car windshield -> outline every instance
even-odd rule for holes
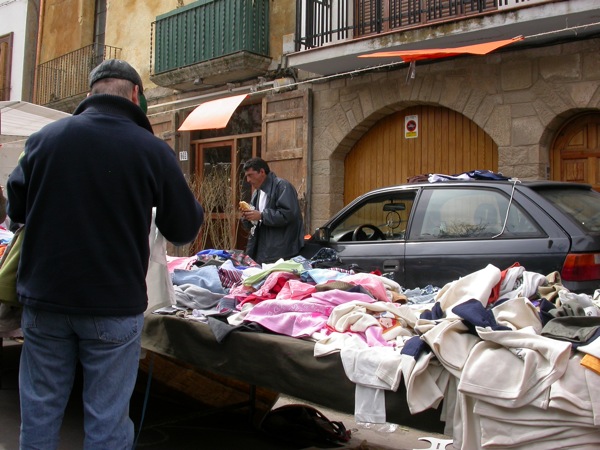
[[[535,191],[537,192],[571,217],[586,230],[590,232],[600,232],[600,193],[591,190],[579,189],[564,189],[558,188],[556,189],[542,189]]]
[[[332,237],[335,242],[348,241],[374,240],[375,236],[371,237],[373,233],[379,231],[388,239],[404,239],[405,228],[414,202],[414,192],[407,193],[395,193],[372,197],[355,208],[332,228]],[[366,234],[359,232],[365,227]]]

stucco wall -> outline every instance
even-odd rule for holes
[[[94,23],[94,0],[80,0],[66,4],[61,0],[45,0],[42,11],[41,44],[38,63],[43,63],[93,43]]]
[[[126,60],[136,68],[140,74],[146,90],[149,90],[156,86],[149,80],[150,73],[152,24],[158,15],[164,14],[177,8],[195,2],[188,0],[147,0],[142,2],[138,1],[124,1],[108,0],[107,7],[106,44],[122,48],[121,58]]]
[[[489,134],[498,146],[499,171],[521,179],[547,179],[549,152],[556,131],[568,118],[583,110],[600,110],[600,38],[547,47],[504,52],[481,57],[467,57],[427,64],[418,64],[415,78],[407,83],[407,66],[398,70],[337,79],[313,85],[313,114],[311,222],[312,229],[321,225],[333,214],[343,207],[344,158],[361,136],[377,121],[391,113],[415,104],[439,105],[460,112],[473,121]]]
[[[294,33],[296,24],[295,5],[295,0],[281,0],[277,1],[271,1],[269,7],[269,32],[270,36],[269,43],[269,47],[270,55],[273,59],[271,69],[276,70],[281,63],[281,58],[283,53],[284,41],[284,36]]]
[[[125,1],[107,0],[107,11],[105,37],[105,45],[121,49],[120,57],[131,63],[138,70],[151,99],[172,95],[172,90],[160,88],[150,81],[150,67],[152,47],[151,36],[153,23],[158,16],[183,6],[195,3],[195,0],[161,0]],[[43,10],[42,46],[40,53],[39,64],[92,44],[94,40],[95,0],[81,0],[70,2],[67,8],[62,0],[45,0]],[[295,28],[295,0],[283,0],[270,3],[269,43],[272,60],[269,70],[277,70],[281,64],[284,36],[293,33]]]
[[[151,45],[151,25],[157,16],[194,2],[190,0],[161,0],[127,1],[107,0],[107,13],[105,35],[105,45],[122,49],[120,57],[131,63],[139,72],[146,87],[153,88],[152,84],[149,80],[149,69]],[[43,13],[42,46],[40,53],[40,64],[92,44],[94,40],[95,12],[95,0],[82,0],[70,2],[67,8],[63,0],[45,0]]]

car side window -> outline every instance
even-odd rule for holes
[[[420,220],[415,220],[413,236],[418,240],[441,239],[476,239],[530,237],[542,236],[543,234],[539,227],[527,214],[522,208],[499,191],[488,189],[458,188],[454,189],[431,189],[428,196],[427,205]],[[507,213],[510,204],[510,209]]]
[[[400,240],[405,239],[406,226],[414,203],[415,192],[403,193],[391,193],[371,197],[355,207],[339,222],[335,224],[331,231],[332,241],[337,242],[388,240]]]

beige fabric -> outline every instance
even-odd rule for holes
[[[501,270],[492,265],[488,265],[487,267],[445,285],[438,293],[435,300],[440,303],[440,306],[447,316],[457,318],[452,312],[453,307],[466,301],[472,299],[478,299],[485,307],[492,291],[501,278]]]
[[[458,390],[467,395],[473,395],[493,403],[516,408],[529,404],[541,395],[564,374],[568,364],[571,348],[571,344],[537,335],[533,329],[528,328],[516,331],[491,331],[481,328],[477,328],[482,341],[475,345],[465,365]],[[510,368],[510,370],[498,370],[498,368]]]

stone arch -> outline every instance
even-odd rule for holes
[[[348,79],[331,81],[314,93],[314,110],[312,179],[313,183],[311,203],[313,225],[319,226],[344,205],[344,159],[361,137],[378,121],[398,111],[418,105],[440,106],[456,112],[471,120],[488,134],[495,143],[506,145],[510,142],[510,109],[502,103],[497,91],[478,89],[465,80],[465,67],[454,68],[450,82],[443,71],[432,71],[429,66],[420,67],[415,81],[408,84],[402,70],[363,76],[360,80]],[[455,94],[446,95],[450,91]]]
[[[546,179],[551,179],[551,163],[553,147],[555,141],[560,131],[565,125],[576,117],[587,112],[594,111],[589,109],[579,108],[575,108],[564,111],[549,119],[541,136],[539,143],[539,161],[546,165]]]
[[[498,171],[498,155],[497,146],[486,132],[474,122],[458,112],[440,106],[416,105],[389,115],[378,122],[359,140],[345,158],[344,203],[348,203],[360,194],[372,189],[389,185],[405,183],[409,179],[418,175],[434,173],[454,174],[474,170],[487,170]],[[411,122],[416,128],[412,132],[407,127],[407,122]]]

